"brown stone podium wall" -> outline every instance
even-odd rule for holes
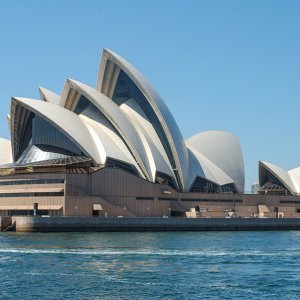
[[[229,210],[234,210],[239,217],[249,217],[258,214],[258,205],[266,205],[270,211],[266,217],[276,217],[275,207],[284,215],[284,218],[300,218],[300,196],[258,195],[234,194],[179,193],[170,186],[152,183],[117,168],[104,168],[90,174],[52,173],[38,173],[18,174],[0,177],[0,181],[27,179],[65,179],[65,184],[52,184],[51,187],[64,187],[64,196],[48,197],[0,197],[0,210],[5,213],[1,208],[9,206],[13,209],[17,205],[25,205],[33,207],[33,203],[37,203],[41,206],[52,205],[63,205],[62,215],[71,217],[76,216],[89,217],[93,215],[93,204],[100,204],[103,209],[99,214],[100,216],[115,217],[159,217],[175,215],[184,216],[186,211],[197,208],[209,211],[200,216],[207,218],[223,218],[227,216]],[[9,190],[23,192],[30,192],[48,189],[50,185],[43,185],[30,184],[19,186],[0,186],[0,193],[5,193]]]

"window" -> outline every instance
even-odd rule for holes
[[[154,198],[153,197],[149,197],[145,196],[147,197],[136,197],[136,200],[154,200]]]
[[[158,198],[158,200],[163,201],[178,201],[178,199],[176,198]]]
[[[218,185],[206,179],[201,177],[197,177],[194,182],[190,190],[190,192],[199,193],[218,193]]]
[[[63,191],[61,192],[47,192],[25,193],[0,193],[0,197],[47,197],[60,196],[64,196],[64,192]]]
[[[189,202],[187,201],[196,202],[194,201],[201,202],[212,202],[219,203],[217,202],[222,203],[241,203],[244,201],[241,199],[202,199],[188,198],[184,198],[180,200],[182,201],[185,202],[183,201]]]
[[[32,179],[33,180],[28,180],[10,181],[6,181],[0,182],[0,186],[15,185],[20,185],[37,184],[49,184],[64,183],[64,179],[40,179],[36,180]]]

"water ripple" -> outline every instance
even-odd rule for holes
[[[266,299],[300,299],[300,253],[299,232],[287,231],[288,232],[198,233],[102,233],[84,234],[80,233],[56,234],[0,234],[0,299],[61,299],[155,299]]]

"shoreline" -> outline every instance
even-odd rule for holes
[[[107,232],[127,232],[150,231],[245,231],[258,230],[262,231],[275,230],[300,230],[300,218],[288,218],[284,219],[270,218],[155,218],[151,217],[145,218],[117,218],[81,217],[0,217],[2,232],[11,225],[15,225],[13,229],[17,232]]]

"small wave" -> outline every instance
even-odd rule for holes
[[[9,248],[7,249],[0,249],[0,253],[7,253],[30,254],[51,254],[74,255],[85,255],[108,256],[121,256],[125,255],[140,256],[175,256],[206,257],[273,257],[282,256],[282,252],[267,252],[247,251],[236,253],[232,252],[216,251],[201,251],[193,250],[189,251],[179,250],[117,250],[111,250],[101,249],[97,250],[85,249],[35,249],[13,248]],[[293,251],[289,253],[285,252],[285,256],[300,256],[300,251]]]

